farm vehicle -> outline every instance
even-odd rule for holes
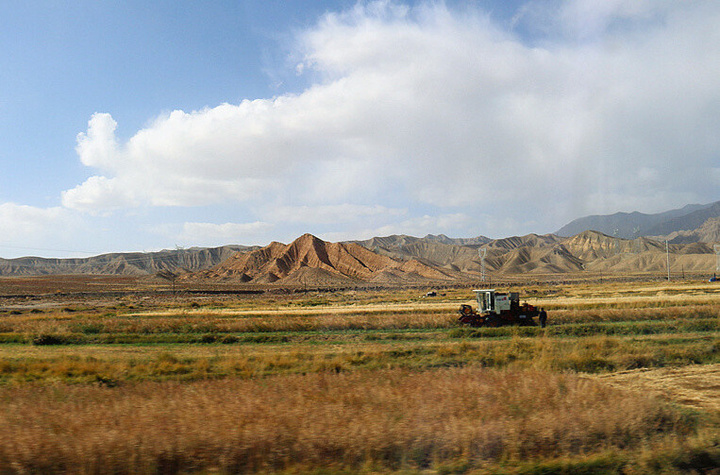
[[[474,291],[476,295],[478,304],[478,312],[474,310],[471,305],[463,304],[459,310],[460,316],[459,320],[462,324],[474,327],[497,327],[509,325],[528,326],[535,326],[539,324],[533,319],[538,316],[540,323],[544,328],[547,316],[545,311],[525,302],[521,304],[518,292],[499,293],[494,289],[480,289]]]

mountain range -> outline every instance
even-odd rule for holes
[[[169,250],[150,252],[111,253],[85,258],[69,258],[63,259],[32,257],[25,257],[13,259],[0,259],[0,276],[83,274],[130,275],[140,276],[165,272],[191,272],[206,269],[214,266],[237,253],[258,248],[253,247],[234,245],[213,248],[196,248]]]
[[[631,240],[613,237],[596,231],[585,231],[572,237],[564,238],[553,234],[543,235],[533,234],[489,241],[484,245],[461,246],[430,241],[424,238],[414,238],[407,236],[392,236],[359,242],[379,253],[398,259],[416,259],[450,271],[476,276],[482,273],[482,262],[479,251],[485,249],[485,271],[494,275],[545,274],[588,272],[605,272],[628,273],[659,272],[666,270],[667,262],[665,243],[644,237]],[[715,255],[712,244],[693,242],[668,245],[672,268],[678,271],[697,272],[713,272],[715,265]]]
[[[673,238],[678,237],[673,233],[693,231],[702,226],[711,219],[720,217],[720,201],[704,205],[695,204],[686,206],[682,208],[655,214],[646,214],[637,212],[627,213],[621,212],[610,215],[596,215],[580,218],[572,221],[554,233],[559,236],[569,237],[587,230],[594,230],[615,237],[627,239],[632,239],[643,236],[653,236],[663,239],[667,236],[674,234]],[[694,242],[709,242],[710,235],[700,233],[696,235]]]
[[[358,283],[394,284],[468,280],[477,280],[484,272],[499,276],[526,274],[537,275],[594,272],[623,273],[664,272],[667,268],[666,239],[673,271],[708,273],[715,271],[716,258],[712,243],[720,241],[720,201],[707,205],[690,205],[683,208],[653,215],[638,213],[620,213],[604,216],[591,216],[573,221],[554,234],[517,236],[494,240],[483,236],[456,239],[443,235],[428,235],[422,238],[403,235],[384,236],[361,241],[331,243],[307,233],[289,244],[274,242],[267,246],[230,246],[168,250],[149,253],[113,253],[81,259],[49,259],[34,257],[0,260],[0,276],[83,274],[126,275],[159,275],[188,282],[215,281],[258,284],[299,285],[332,285]],[[625,237],[631,235],[649,232],[648,236]],[[582,231],[569,235],[565,234],[584,227]],[[612,236],[603,230],[613,229]]]

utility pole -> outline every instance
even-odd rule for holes
[[[172,292],[174,296],[176,292],[176,290],[175,285],[178,274],[174,272],[168,270],[164,270],[157,273],[156,275],[161,278],[171,282],[172,286]]]
[[[666,252],[667,272],[667,277],[668,283],[670,280],[670,270],[669,251],[669,245],[667,240],[665,241],[666,247]]]
[[[638,236],[640,229],[639,225],[638,227],[634,227],[633,232],[633,243],[634,253],[636,254],[640,254],[641,252],[641,244],[640,237]]]
[[[618,237],[619,229],[615,229],[613,233],[614,241],[614,251],[615,255],[619,254],[619,241]]]
[[[480,260],[481,258],[481,281],[485,283],[486,277],[485,258],[487,253],[487,249],[488,248],[484,247],[478,249]]]

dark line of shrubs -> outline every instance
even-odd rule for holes
[[[197,335],[179,335],[175,334],[159,335],[111,334],[99,335],[77,334],[41,334],[30,337],[30,343],[37,346],[87,344],[148,344],[179,343],[224,344],[247,343],[285,343],[289,341],[289,337],[284,335],[270,335],[266,334],[238,336],[229,334],[218,334],[212,333]],[[1,334],[0,343],[27,343],[27,337],[20,334]]]
[[[551,326],[544,329],[536,327],[520,327],[508,326],[496,328],[455,328],[448,333],[451,338],[485,338],[517,336],[534,336],[540,334],[551,336],[583,337],[603,335],[607,336],[616,335],[620,336],[627,335],[649,335],[675,333],[701,332],[715,332],[720,331],[720,319],[714,318],[701,319],[666,321],[636,322],[621,322],[570,324]]]

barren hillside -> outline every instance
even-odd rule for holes
[[[303,284],[307,283],[338,284],[361,281],[382,282],[448,280],[459,277],[416,259],[399,260],[377,253],[355,243],[328,243],[310,234],[306,234],[287,245],[275,242],[263,248],[248,252],[236,254],[224,262],[209,270],[187,278],[191,279],[230,280],[258,283]]]
[[[166,250],[155,252],[135,252],[106,254],[85,258],[56,259],[54,258],[26,257],[11,259],[0,259],[0,276],[63,275],[87,274],[92,275],[126,275],[141,276],[166,271],[181,273],[190,272],[211,268],[237,252],[256,248],[244,246],[229,245],[215,248],[198,248]]]
[[[455,280],[476,280],[484,269],[480,252],[485,254],[485,272],[498,276],[539,275],[590,272],[623,273],[666,272],[668,260],[664,241],[644,237],[629,239],[609,236],[596,231],[585,231],[568,238],[533,234],[486,241],[482,238],[455,239],[430,235],[423,238],[401,235],[378,237],[365,241],[337,243],[325,242],[307,233],[290,244],[274,242],[265,247],[227,246],[209,249],[196,248],[144,253],[107,254],[83,259],[46,259],[34,257],[6,260],[0,259],[0,275],[17,276],[72,274],[117,275],[152,275],[162,271],[187,275],[184,280],[204,279],[251,283],[275,283],[293,285],[329,285],[353,282],[370,282],[394,284]],[[716,259],[712,243],[702,241],[720,240],[720,218],[711,218],[697,230],[668,235],[671,272],[712,273],[716,271]]]
[[[366,245],[373,245],[378,251],[397,259],[415,258],[450,271],[458,271],[477,277],[483,267],[477,250],[486,248],[485,263],[486,272],[498,275],[553,274],[559,273],[596,272],[629,273],[666,272],[668,259],[665,248],[665,243],[648,238],[625,239],[608,236],[596,231],[585,231],[569,238],[563,238],[553,235],[540,235],[532,234],[492,240],[481,246],[473,245],[452,245],[422,238],[393,236],[365,241]],[[711,245],[694,242],[689,244],[673,244],[669,246],[671,271],[676,272],[714,272],[715,256]]]

